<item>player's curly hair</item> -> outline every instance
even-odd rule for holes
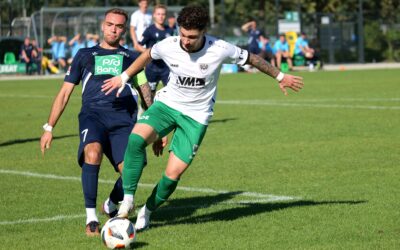
[[[198,5],[190,5],[185,7],[180,11],[180,12],[177,19],[178,25],[183,28],[189,30],[194,29],[201,30],[199,31],[205,30],[208,24],[209,20],[209,16],[208,11],[204,8]]]

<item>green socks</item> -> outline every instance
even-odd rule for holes
[[[146,206],[150,211],[154,211],[155,210],[167,200],[170,195],[174,192],[177,186],[179,180],[175,180],[168,178],[164,173],[162,177],[162,178],[153,190],[151,196],[147,199]]]
[[[138,184],[140,178],[145,164],[146,153],[145,150],[147,144],[144,139],[140,136],[132,133],[129,137],[129,141],[124,157],[124,165],[122,173],[122,179],[124,194],[131,194],[133,195],[136,191]]]

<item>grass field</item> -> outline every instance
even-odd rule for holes
[[[138,234],[136,248],[149,249],[400,249],[400,74],[399,70],[358,71],[298,73],[306,79],[304,91],[283,96],[273,80],[260,74],[221,75],[215,115],[194,162],[180,182],[170,201],[154,213],[151,230]],[[84,233],[85,215],[80,180],[80,170],[76,162],[78,139],[77,117],[80,107],[80,86],[76,89],[68,106],[55,130],[52,148],[43,159],[39,149],[39,139],[53,99],[59,88],[62,80],[27,80],[21,81],[0,81],[0,212],[0,249],[103,249],[100,238],[87,238]],[[149,154],[149,164],[145,169],[136,197],[138,205],[142,205],[163,172],[166,156],[157,158]],[[106,198],[117,176],[105,159],[100,175],[98,205]],[[106,221],[105,216],[99,216],[102,223]]]

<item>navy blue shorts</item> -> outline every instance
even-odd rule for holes
[[[131,132],[136,121],[136,113],[131,115],[127,112],[114,112],[99,110],[92,110],[81,111],[79,115],[79,125],[80,143],[78,151],[78,162],[81,167],[84,162],[84,149],[87,144],[97,142],[101,144],[103,151],[116,171],[118,172],[118,164],[123,162],[125,152]]]
[[[168,82],[169,78],[169,74],[170,72],[168,68],[169,67],[162,68],[158,68],[154,66],[150,66],[145,68],[145,74],[147,79],[149,83],[157,83],[160,81],[162,81],[163,85],[166,86]]]

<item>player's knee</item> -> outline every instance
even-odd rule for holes
[[[147,144],[145,140],[140,135],[133,133],[129,136],[129,140],[127,150],[128,151],[132,153],[144,151]]]
[[[101,147],[97,146],[93,146],[88,145],[84,150],[84,155],[85,163],[91,164],[98,165],[101,163],[102,158],[102,154]]]

